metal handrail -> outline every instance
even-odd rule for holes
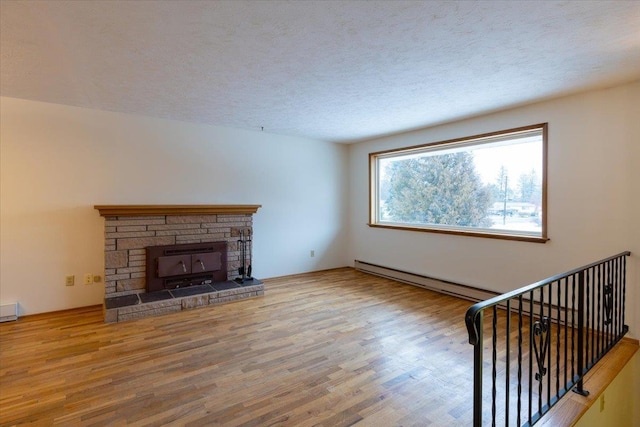
[[[618,254],[560,274],[551,277],[517,289],[477,303],[471,306],[467,311],[465,315],[465,322],[469,337],[469,343],[474,346],[478,341],[478,332],[474,325],[476,317],[480,311],[493,306],[540,288],[553,282],[555,282],[614,259],[624,256],[631,256],[631,251],[625,251]]]

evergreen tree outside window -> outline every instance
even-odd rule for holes
[[[540,242],[548,241],[546,231],[546,145],[547,123],[516,129],[370,154],[370,226],[437,232]]]

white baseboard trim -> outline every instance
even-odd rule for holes
[[[387,278],[415,286],[446,294],[475,302],[483,301],[500,294],[494,292],[466,285],[458,284],[392,268],[378,265],[358,260],[354,260],[354,268],[359,271]]]

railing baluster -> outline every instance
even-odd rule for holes
[[[569,320],[568,313],[568,296],[569,292],[568,283],[568,278],[564,278],[564,290],[565,298],[564,305],[565,309],[564,328],[564,380],[565,388],[567,384],[568,366],[568,328]]]
[[[614,259],[612,262],[613,274],[613,278],[611,281],[611,338],[615,337],[618,332],[616,326],[618,320],[617,316],[618,312],[616,309],[617,302],[616,297],[617,297],[616,290],[618,289],[617,285],[618,279],[618,260]]]
[[[589,360],[589,334],[590,298],[590,292],[589,285],[591,277],[589,269],[584,272],[585,277],[584,290],[586,294],[585,315],[583,325],[585,329],[584,338],[584,361]]]
[[[591,291],[592,295],[591,302],[591,314],[590,318],[591,324],[591,358],[593,359],[595,352],[595,346],[596,314],[595,310],[596,294],[596,289],[598,278],[598,265],[591,270]]]
[[[530,294],[529,326],[529,376],[528,380],[529,390],[528,396],[529,424],[531,424],[533,415],[532,410],[532,403],[533,395],[532,397],[533,375],[533,328],[534,306],[533,307],[534,299],[534,291],[532,290]]]
[[[608,262],[605,265],[605,279],[603,283],[603,326],[602,324],[603,332],[602,330],[603,338],[603,347],[602,351],[604,351],[606,347],[606,343],[608,340],[608,320],[607,315],[608,317],[607,298],[607,289],[610,282],[610,266]]]
[[[609,296],[610,304],[610,337],[615,335],[616,322],[616,318],[615,314],[616,310],[614,309],[616,300],[615,295],[615,291],[616,287],[615,284],[617,277],[617,260],[613,259],[611,262],[612,276],[611,280],[609,284],[610,288],[610,298]]]
[[[610,287],[611,291],[610,296],[610,301],[611,315],[610,319],[611,321],[610,326],[610,330],[611,336],[614,336],[616,332],[616,321],[617,323],[615,306],[616,302],[616,288],[615,284],[617,280],[617,260],[612,260],[612,279],[610,282]]]
[[[560,339],[562,327],[561,326],[561,282],[557,280],[556,284],[557,290],[557,312],[556,335],[556,395],[558,395],[560,391],[560,355],[561,343]]]
[[[497,305],[493,305],[492,332],[492,396],[492,426],[496,426],[496,390],[497,368],[496,366],[497,362]]]
[[[619,275],[620,271],[619,264],[619,259],[615,259],[615,278],[613,286],[614,290],[614,305],[616,309],[613,310],[614,318],[614,325],[613,332],[615,337],[620,331],[618,321],[619,323],[619,318],[618,313],[619,315],[618,306],[619,296],[618,289],[620,281],[620,277]]]
[[[518,381],[517,392],[518,396],[517,407],[517,425],[520,426],[521,424],[521,405],[522,383],[522,339],[523,313],[523,296],[519,294],[518,299]]]
[[[538,412],[541,412],[542,408],[543,388],[543,377],[542,369],[539,367],[544,364],[544,360],[545,356],[543,349],[545,348],[543,343],[545,339],[544,330],[541,335],[540,348],[536,354],[536,358],[538,363],[538,371],[539,376],[538,381]],[[540,311],[539,318],[543,329],[544,327],[544,289],[540,288],[539,292],[540,296]]]
[[[611,321],[609,325],[609,337],[612,338],[614,337],[616,325],[615,310],[613,309],[615,305],[615,295],[616,289],[615,285],[616,275],[616,260],[611,260],[611,280],[609,283],[609,287],[611,288],[611,292],[609,296],[610,319]]]
[[[605,323],[605,329],[607,332],[605,336],[605,343],[609,343],[611,332],[611,282],[613,279],[613,265],[610,260],[607,263],[607,286],[605,294],[605,302],[607,302],[605,305],[605,319],[608,319]]]
[[[626,257],[622,257],[622,267],[623,271],[622,280],[622,315],[622,329],[623,333],[626,332],[625,327],[625,317],[626,295]]]
[[[611,312],[610,337],[615,336],[615,325],[616,319],[615,315],[616,311],[614,310],[615,304],[615,291],[616,287],[615,285],[617,273],[617,260],[612,260],[612,279],[610,284],[611,288],[610,304]]]
[[[603,264],[600,269],[600,280],[598,286],[598,296],[597,311],[598,315],[597,330],[598,334],[597,335],[598,341],[597,350],[597,354],[600,355],[602,347],[601,348],[602,340],[602,310],[601,312],[602,289],[604,285],[605,279],[604,281],[605,273],[605,265]]]
[[[509,298],[506,302],[506,326],[505,324],[506,332],[506,355],[505,378],[505,426],[509,426],[510,400],[510,345],[511,301]]]
[[[549,319],[548,324],[549,330],[548,330],[546,339],[547,341],[547,406],[551,405],[550,404],[551,394],[551,375],[552,371],[551,366],[551,338],[553,322],[552,311],[552,283],[547,286],[548,296],[548,301],[547,314]]]
[[[572,275],[571,278],[572,294],[571,299],[572,297],[571,308],[571,317],[572,321],[571,326],[571,379],[572,383],[575,376],[575,331],[576,327],[575,316],[575,292],[576,290],[575,275]]]
[[[617,335],[621,334],[623,330],[622,313],[622,302],[623,296],[622,292],[623,272],[623,260],[619,258],[619,268],[618,293],[618,304],[617,308],[618,316],[618,326]]]

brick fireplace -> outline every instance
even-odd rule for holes
[[[105,269],[104,273],[105,285],[105,322],[118,322],[189,309],[263,295],[264,287],[259,280],[234,280],[240,276],[239,269],[242,265],[241,249],[239,242],[242,236],[253,236],[253,216],[261,205],[102,205],[95,207],[105,219]],[[216,242],[226,246],[226,280],[194,286],[150,292],[146,288],[146,251],[149,246]]]

